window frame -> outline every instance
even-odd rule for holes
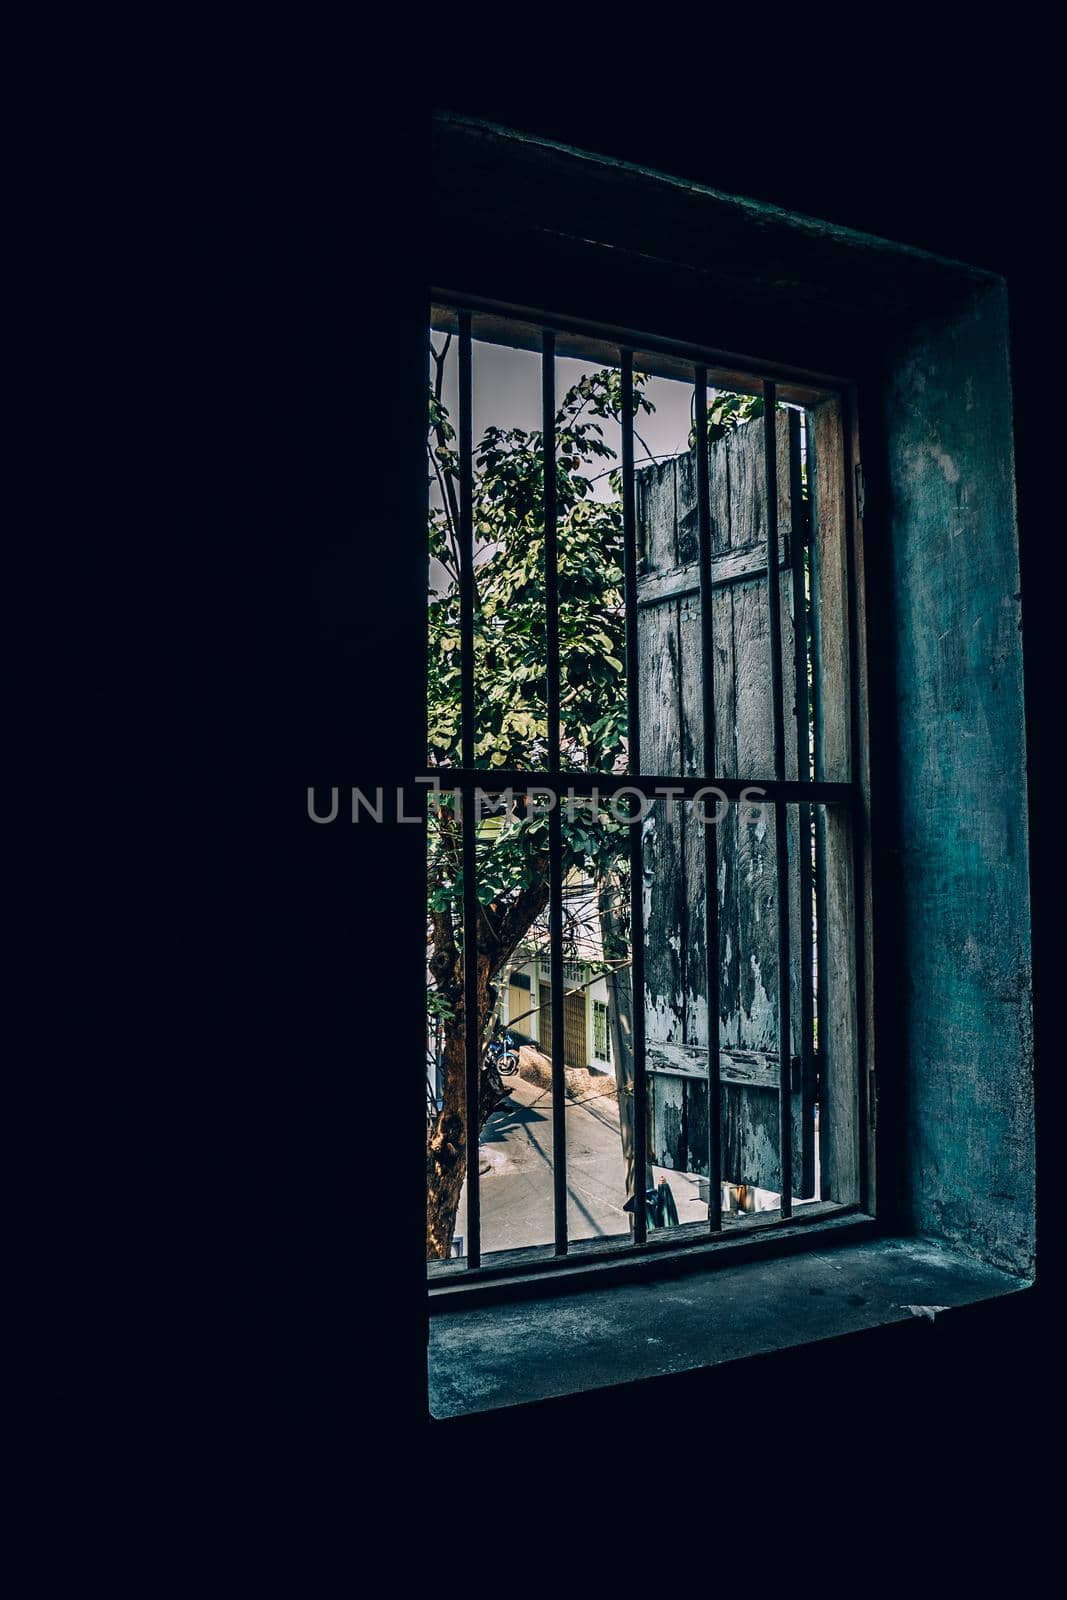
[[[873,1039],[866,1022],[871,1002],[872,952],[869,709],[863,569],[863,490],[857,379],[745,357],[668,337],[497,299],[434,287],[431,304],[455,312],[460,340],[461,572],[465,629],[473,629],[472,427],[470,350],[475,317],[487,333],[495,322],[531,326],[542,331],[544,459],[554,462],[554,357],[561,338],[569,355],[587,339],[591,352],[613,344],[631,385],[635,350],[691,367],[697,392],[713,378],[717,387],[761,385],[768,399],[763,428],[771,438],[776,398],[806,402],[833,395],[839,408],[843,547],[846,565],[848,782],[786,777],[729,779],[704,771],[699,776],[586,774],[560,768],[558,740],[549,740],[556,759],[545,768],[518,773],[474,768],[472,757],[473,662],[463,682],[464,759],[460,769],[428,769],[419,780],[430,784],[447,770],[448,784],[465,797],[532,782],[561,794],[595,786],[604,800],[614,791],[669,784],[689,796],[712,784],[736,800],[748,785],[758,782],[780,818],[790,803],[847,807],[851,840],[853,972],[855,987],[855,1110],[858,1138],[858,1194],[847,1204],[817,1199],[792,1212],[758,1214],[741,1229],[723,1229],[716,1205],[709,1205],[709,1223],[687,1224],[650,1237],[639,1213],[632,1238],[572,1242],[566,1235],[566,1160],[561,1118],[554,1120],[555,1244],[496,1253],[486,1262],[477,1247],[464,1258],[428,1263],[429,1300],[442,1310],[480,1291],[506,1295],[562,1274],[575,1283],[592,1272],[662,1270],[665,1254],[695,1266],[737,1260],[741,1252],[820,1247],[831,1224],[834,1237],[866,1236],[875,1229]],[[623,429],[624,521],[626,526],[628,655],[636,646],[636,548],[632,430]],[[562,959],[558,937],[552,947],[553,1043],[553,1102],[563,1101]],[[564,886],[559,871],[559,805],[550,840],[553,882],[549,924],[558,919]],[[478,1229],[478,1139],[467,1150],[469,1248],[472,1209]],[[642,1008],[635,1006],[635,1077],[647,1111]],[[464,805],[464,861],[473,867],[475,842],[473,807]],[[468,1096],[481,1073],[478,1029],[467,1057]],[[780,660],[774,673],[777,703],[782,708],[788,665]],[[467,872],[471,899],[464,916],[475,922],[473,873]],[[640,832],[631,828],[634,884]],[[789,1055],[779,1051],[784,1095]],[[781,629],[775,626],[773,659],[781,655]],[[708,1191],[718,1199],[718,1172],[712,1171]],[[635,952],[634,991],[644,988]],[[777,589],[778,575],[772,562],[767,587]],[[554,606],[554,577],[546,583],[549,607]],[[554,695],[557,708],[559,662],[556,654]],[[637,1139],[642,1149],[644,1132],[639,1109]],[[553,688],[550,670],[549,714],[552,727]],[[702,568],[709,542],[702,532]]]

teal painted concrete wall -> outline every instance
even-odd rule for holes
[[[1029,900],[1020,586],[1015,515],[1006,291],[983,288],[960,311],[918,330],[892,374],[885,414],[890,490],[887,527],[895,587],[895,671],[899,745],[900,923],[904,945],[896,965],[904,993],[875,998],[879,1005],[901,1005],[902,1058],[879,1069],[905,1073],[907,1189],[915,1229],[941,1236],[993,1264],[1029,1277],[1034,1259],[1034,1142]]]

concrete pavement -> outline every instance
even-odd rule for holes
[[[553,1202],[552,1128],[553,1099],[550,1090],[518,1077],[509,1108],[501,1108],[488,1122],[481,1137],[481,1232],[483,1253],[551,1243],[554,1237]],[[594,1077],[589,1092],[565,1103],[569,1237],[574,1240],[629,1235],[629,1217],[623,1210],[625,1195],[618,1109],[613,1080],[605,1075],[601,1092]],[[654,1169],[656,1176],[666,1175],[674,1192],[681,1222],[702,1220],[708,1212],[698,1196],[696,1176]],[[466,1237],[465,1191],[457,1217],[456,1235]]]

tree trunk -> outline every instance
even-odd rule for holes
[[[462,1087],[457,1098],[455,1087],[457,1079],[462,1086],[465,1080],[465,1055],[462,1023],[457,1027],[456,1021],[446,1021],[443,1032],[442,1073],[443,1080],[442,1107],[429,1133],[427,1152],[427,1192],[426,1247],[427,1258],[447,1258],[450,1253],[456,1215],[466,1172],[466,1142]]]
[[[444,1026],[442,1064],[443,1088],[441,1109],[429,1135],[427,1153],[427,1257],[445,1259],[450,1255],[458,1208],[467,1171],[467,1145],[465,1107],[466,1085],[465,1016],[461,1002]],[[480,1091],[477,1125],[479,1133],[508,1092],[495,1066],[485,1064],[485,1049],[493,1018],[488,1003],[491,975],[488,961],[479,954],[478,989],[478,1012],[482,1022],[479,1041]]]
[[[634,1111],[633,990],[630,965],[618,965],[630,961],[628,890],[629,876],[616,866],[600,879],[598,886],[598,907],[604,960],[613,964],[605,974],[608,1002],[610,1032],[617,1087],[625,1189],[627,1200],[634,1194],[635,1155]],[[652,1127],[648,1119],[644,1187],[652,1187]]]
[[[426,1250],[428,1260],[449,1258],[458,1208],[467,1171],[466,1072],[462,957],[449,939],[450,960],[432,963],[439,991],[449,999],[454,1014],[443,1024],[442,1083],[442,1107],[428,1133]],[[478,1050],[481,1065],[477,1130],[478,1134],[509,1092],[494,1065],[485,1065],[485,1051],[494,1018],[489,1002],[489,989],[548,902],[548,884],[538,879],[509,907],[500,923],[491,928],[485,914],[479,923],[477,957],[477,996],[480,1031]]]

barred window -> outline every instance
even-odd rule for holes
[[[604,1061],[611,1061],[611,1053],[608,1004],[599,1001],[593,1000],[593,1011],[594,1053],[597,1059]]]
[[[849,614],[857,603],[854,398],[848,381],[754,367],[698,349],[453,301],[434,306],[429,336],[429,771],[437,788],[428,823],[430,1011],[443,1018],[442,1102],[429,1127],[427,1250],[432,1275],[520,1265],[539,1271],[572,1254],[720,1241],[739,1228],[807,1227],[869,1205],[861,1014],[863,930],[854,883],[865,701]],[[616,1035],[614,1146],[596,1131],[598,1202],[592,1211],[567,1180],[573,1085],[593,982],[593,1056],[605,1062]],[[535,956],[544,979],[528,1032],[551,1058],[547,1081],[498,1074],[486,996],[519,948]],[[669,1182],[679,1222],[650,1228],[640,1194]],[[542,1159],[507,1198],[509,1163],[532,1137]],[[520,1127],[516,1111],[537,1094],[538,1122]]]

